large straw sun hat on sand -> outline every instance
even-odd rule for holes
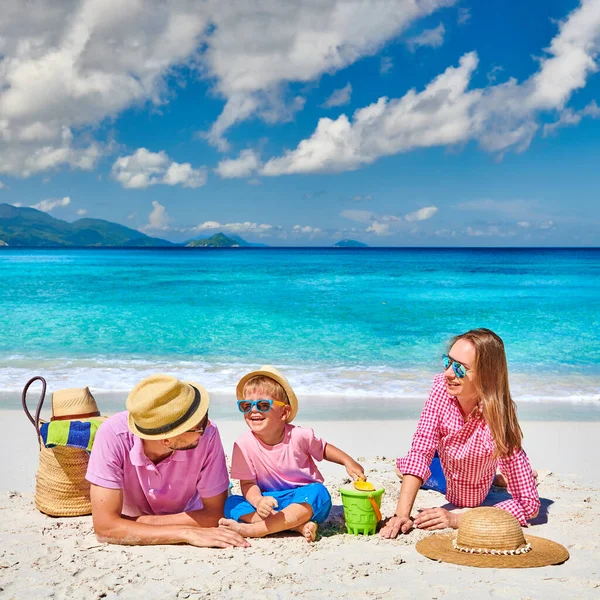
[[[237,399],[243,399],[243,394],[244,386],[251,378],[259,376],[265,376],[275,381],[281,385],[285,392],[288,398],[289,404],[291,408],[290,414],[287,420],[288,423],[292,422],[296,415],[298,410],[298,403],[297,398],[287,379],[274,367],[270,365],[264,365],[259,370],[251,372],[242,377],[238,383],[236,389],[236,395]]]
[[[561,563],[569,559],[569,553],[562,545],[543,538],[529,535],[525,538],[522,528],[513,515],[502,509],[491,507],[479,507],[466,512],[462,517],[457,533],[432,535],[419,541],[416,546],[417,551],[429,558],[443,562],[476,567],[499,568],[523,568],[547,566]]]

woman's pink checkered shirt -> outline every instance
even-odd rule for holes
[[[494,459],[493,454],[495,445],[488,426],[479,410],[475,410],[465,421],[462,415],[456,398],[448,394],[444,374],[437,375],[429,397],[423,409],[408,455],[395,461],[401,474],[411,474],[425,481],[430,477],[429,466],[437,449],[447,482],[446,499],[457,507],[475,507],[481,505],[489,492],[498,466],[506,479],[512,499],[501,502],[495,506],[508,511],[516,517],[522,526],[527,526],[527,519],[533,518],[539,511],[540,503],[535,481],[528,457],[523,449],[506,458]]]

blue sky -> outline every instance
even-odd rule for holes
[[[37,207],[67,221],[87,216],[118,222],[175,242],[222,232],[271,245],[327,246],[345,237],[377,246],[558,246],[598,245],[600,170],[597,165],[600,134],[600,0],[528,2],[472,2],[465,0],[326,0],[311,2],[183,0],[121,3],[114,0],[38,2],[35,10],[24,11],[19,0],[9,0],[0,27],[0,202]]]

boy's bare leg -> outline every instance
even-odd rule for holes
[[[261,521],[265,520],[264,519],[258,515],[257,511],[238,517],[245,523],[253,523]]]
[[[283,531],[292,530],[300,532],[309,542],[314,540],[316,536],[316,524],[311,524],[310,519],[313,513],[309,504],[305,503],[295,503],[274,514],[268,516],[265,520],[253,521],[249,523],[239,523],[234,520],[222,518],[219,522],[219,526],[230,528],[239,533],[245,537],[257,538]]]

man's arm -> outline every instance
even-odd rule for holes
[[[146,545],[186,543],[192,545],[202,547],[218,547],[222,548],[236,546],[246,547],[250,544],[237,533],[225,528],[201,528],[196,525],[155,525],[129,520],[121,515],[123,495],[121,489],[109,489],[91,484],[90,492],[94,530],[99,541],[109,543],[127,545]]]
[[[218,520],[224,516],[224,506],[227,496],[227,491],[209,498],[202,498],[203,509],[167,515],[142,515],[135,520],[139,523],[155,525],[177,525],[203,527],[204,528],[218,526]]]

